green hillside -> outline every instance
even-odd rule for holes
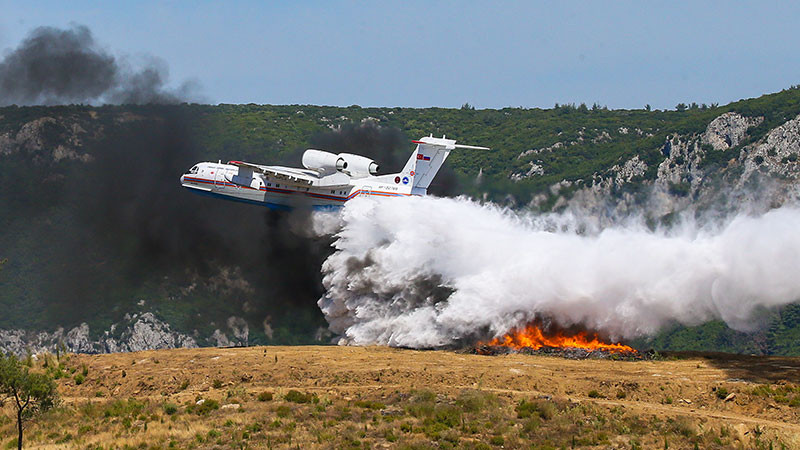
[[[690,105],[672,111],[612,110],[594,105],[560,105],[550,109],[505,108],[501,110],[388,108],[249,105],[106,106],[0,107],[0,222],[0,257],[9,259],[0,277],[0,329],[51,330],[87,322],[93,333],[100,333],[132,312],[150,310],[182,332],[195,336],[202,343],[231,316],[243,317],[249,325],[251,343],[295,344],[324,339],[325,323],[315,303],[319,295],[318,274],[312,275],[327,250],[326,241],[304,242],[288,235],[283,219],[239,205],[220,205],[191,198],[179,189],[177,177],[198,160],[245,160],[262,163],[279,162],[298,164],[300,152],[306,148],[357,142],[365,148],[348,148],[351,152],[383,155],[385,167],[403,163],[413,146],[407,141],[430,134],[445,135],[466,144],[492,147],[492,152],[455,152],[447,162],[458,188],[449,190],[524,208],[537,193],[549,198],[539,208],[552,208],[558,196],[567,196],[636,155],[647,164],[647,173],[632,180],[623,188],[632,192],[655,178],[668,137],[701,134],[713,119],[728,111],[763,119],[734,150],[759,140],[775,127],[800,114],[800,89],[792,89],[723,106]],[[772,315],[764,329],[753,334],[737,333],[716,322],[693,328],[678,327],[642,344],[662,349],[716,350],[800,355],[800,307],[789,307]],[[708,175],[719,173],[734,153],[706,150],[702,166]],[[537,155],[543,174],[512,180],[512,175],[526,172],[531,160],[522,152],[555,148]],[[556,194],[548,188],[563,180],[573,183]],[[291,260],[283,268],[268,262],[277,257]],[[341,140],[342,130],[355,141]]]

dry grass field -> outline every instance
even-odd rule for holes
[[[703,448],[800,448],[800,358],[681,354],[650,361],[572,360],[551,356],[510,355],[486,356],[448,351],[418,351],[377,347],[308,346],[186,349],[103,355],[69,355],[56,362],[54,357],[40,358],[33,364],[59,374],[60,406],[29,425],[25,439],[30,448],[554,448]],[[0,419],[0,446],[16,445],[10,407]]]

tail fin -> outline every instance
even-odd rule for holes
[[[409,175],[412,181],[412,194],[424,195],[436,175],[451,151],[457,148],[485,150],[489,150],[489,148],[464,145],[457,145],[456,140],[448,139],[444,136],[441,138],[436,138],[429,136],[411,142],[418,144],[401,173]]]

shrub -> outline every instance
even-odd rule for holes
[[[135,416],[139,414],[143,411],[145,404],[133,398],[129,398],[127,401],[123,400],[116,400],[106,407],[103,413],[104,417],[112,417]]]
[[[73,378],[75,382],[76,385],[81,385],[85,380],[85,376],[81,373],[77,373]]]
[[[412,397],[412,401],[417,402],[435,402],[436,398],[436,394],[429,390],[424,390],[416,391],[416,390],[411,392]]]
[[[178,410],[178,406],[172,403],[165,403],[163,407],[164,411],[167,415],[171,415],[175,414]]]
[[[497,397],[492,394],[476,390],[466,390],[461,392],[455,403],[465,412],[479,412],[491,406],[496,406],[498,402]]]
[[[616,394],[616,398],[618,399],[622,399],[626,398],[626,392],[623,390],[618,390]]]
[[[220,389],[222,386],[222,381],[218,379],[214,379],[212,382],[212,387],[216,389]]]
[[[435,406],[436,394],[427,390],[420,391],[412,391],[411,394],[410,404],[405,407],[406,411],[414,417],[430,417],[434,414]]]
[[[495,446],[503,446],[505,443],[503,436],[493,436],[490,440],[490,444],[491,444]]]
[[[535,416],[539,417],[545,420],[551,420],[556,414],[556,409],[552,402],[543,400],[533,401],[529,402],[523,399],[516,407],[517,416],[521,419],[526,419]]]
[[[307,393],[302,393],[296,390],[290,390],[284,397],[285,400],[290,402],[297,403],[309,403],[313,402],[317,403],[318,399],[315,395]]]
[[[207,399],[198,405],[197,404],[193,404],[187,407],[187,411],[198,415],[208,415],[211,411],[219,409],[219,402],[215,400],[211,399]]]
[[[669,421],[672,431],[687,438],[691,437],[695,435],[695,430],[691,420],[687,417],[679,417]]]
[[[715,393],[716,393],[717,398],[721,399],[725,399],[728,395],[728,392],[726,388],[724,387],[720,387],[718,388],[717,388]]]
[[[540,426],[540,419],[537,417],[530,417],[523,423],[522,428],[522,432],[527,435],[534,433]]]
[[[529,402],[523,399],[518,404],[515,409],[517,413],[517,417],[521,419],[529,418],[536,412],[536,408],[533,402]]]
[[[438,423],[442,424],[449,428],[455,427],[461,423],[461,410],[455,406],[445,405],[441,405],[435,408],[433,420]]]
[[[417,418],[426,417],[432,416],[435,408],[435,404],[433,402],[429,402],[416,402],[406,407],[408,413]]]
[[[375,410],[380,410],[385,408],[387,406],[384,404],[376,401],[364,400],[360,400],[355,402],[355,406],[366,409]]]
[[[588,397],[593,398],[603,398],[605,397],[596,390],[592,390],[588,392]]]
[[[285,405],[281,405],[276,408],[276,413],[278,417],[283,418],[289,417],[291,413],[291,409],[289,406]]]
[[[239,398],[247,398],[247,391],[244,387],[241,386],[229,389],[226,394],[226,398],[230,399],[235,400]]]
[[[271,401],[273,398],[273,393],[271,392],[262,392],[258,395],[257,399],[262,402]]]
[[[385,430],[384,429],[383,436],[388,442],[392,443],[396,442],[398,438],[393,429],[390,428]]]

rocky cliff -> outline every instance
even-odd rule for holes
[[[208,345],[226,347],[248,345],[249,326],[242,317],[229,317],[226,324],[228,328],[215,329],[211,336],[190,336],[173,330],[169,324],[159,319],[151,312],[127,314],[123,321],[113,324],[109,329],[93,333],[88,324],[84,323],[68,330],[59,328],[51,332],[15,329],[7,330],[0,330],[0,351],[18,355],[62,352],[87,353],[93,354],[100,353],[128,352],[158,349],[185,348],[198,348],[198,340]]]
[[[126,316],[125,322],[112,325],[110,329],[102,332],[99,337],[92,337],[89,326],[85,323],[66,331],[61,327],[52,332],[41,331],[37,332],[22,330],[0,330],[0,350],[20,355],[27,353],[57,352],[100,353],[137,351],[153,349],[165,349],[182,347],[191,348],[198,347],[194,338],[171,330],[169,325],[158,319],[150,311],[145,313]]]
[[[728,202],[731,207],[737,207],[743,199],[756,199],[771,207],[798,197],[797,181],[800,176],[800,114],[771,130],[762,138],[746,145],[741,145],[749,129],[763,123],[764,117],[746,117],[730,111],[711,121],[704,132],[685,135],[669,135],[658,150],[662,157],[655,169],[655,177],[647,178],[649,166],[637,155],[602,172],[595,173],[585,184],[580,180],[575,184],[584,186],[568,195],[561,197],[555,202],[556,207],[572,207],[597,216],[623,217],[632,213],[657,218],[690,208],[697,209],[718,206],[720,201]],[[565,184],[566,180],[551,186],[551,192],[557,193]],[[519,179],[519,175],[512,175],[512,179]]]

